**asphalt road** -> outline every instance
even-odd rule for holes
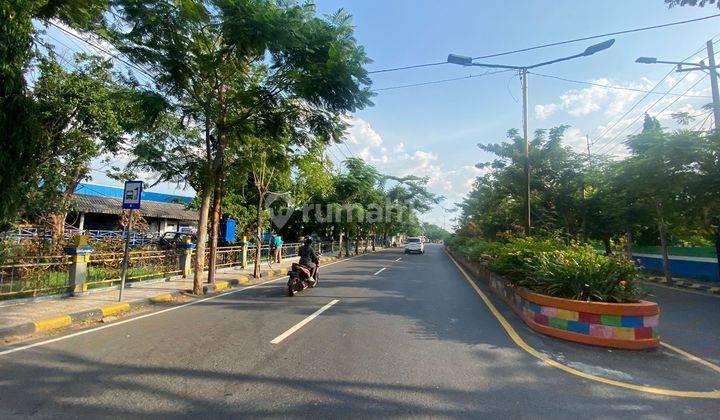
[[[30,417],[52,418],[201,417],[376,417],[603,418],[718,418],[720,400],[665,397],[614,387],[572,375],[542,363],[517,347],[440,247],[430,245],[424,255],[404,255],[398,250],[366,255],[322,268],[320,286],[291,298],[284,295],[284,279],[187,306],[71,337],[35,347],[0,356],[0,419]],[[676,386],[720,389],[720,374],[714,377],[700,367],[685,365],[662,352],[629,354],[569,344],[535,335],[503,308],[508,319],[531,345],[562,360],[576,359],[574,365],[614,375],[626,365],[643,365],[626,375],[630,381],[671,386],[668,375],[693,377]],[[641,372],[651,370],[654,358],[662,358],[670,370],[645,377]],[[278,338],[314,313],[315,317],[278,342]]]

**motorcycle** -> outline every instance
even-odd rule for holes
[[[291,269],[288,273],[289,276],[287,284],[288,295],[293,297],[296,293],[308,288],[312,288],[317,286],[318,282],[319,263],[317,266],[314,278],[311,278],[310,268],[307,267],[298,263],[292,263]]]

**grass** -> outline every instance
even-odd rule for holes
[[[48,295],[67,291],[69,284],[69,275],[66,269],[62,271],[48,271],[38,272],[31,278],[22,281],[0,286],[0,300],[7,300],[28,297]],[[87,283],[89,289],[113,286],[120,283],[120,269],[116,267],[91,266],[88,269]],[[128,267],[127,282],[146,280],[155,277],[163,277],[167,272],[174,273],[178,267],[171,268],[160,266]]]

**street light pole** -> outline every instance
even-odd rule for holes
[[[710,76],[713,105],[714,122],[715,130],[720,132],[720,91],[718,87],[718,75],[717,71],[718,67],[715,61],[713,43],[711,39],[706,42],[709,65],[705,65],[704,61],[697,63],[669,61],[659,60],[654,57],[640,57],[636,59],[636,63],[649,64],[672,64],[677,65],[677,72],[695,71],[700,70],[702,71],[707,70]],[[690,67],[685,69],[683,66]]]
[[[472,57],[463,56],[455,54],[449,54],[447,60],[448,63],[456,64],[466,66],[474,66],[490,68],[499,68],[519,71],[522,78],[523,100],[523,131],[525,146],[525,160],[524,164],[525,186],[525,193],[524,226],[526,235],[530,235],[531,223],[530,200],[530,172],[528,122],[528,70],[547,65],[582,57],[589,56],[609,48],[614,44],[615,40],[611,39],[600,43],[589,46],[581,53],[535,64],[527,66],[517,66],[497,64],[481,63],[474,63]]]
[[[525,187],[525,234],[530,236],[531,222],[530,197],[530,168],[528,122],[528,71],[526,67],[521,70],[522,78],[523,108],[523,128],[525,161],[524,163]]]
[[[713,101],[714,121],[715,130],[720,132],[720,93],[718,87],[718,79],[717,68],[714,55],[713,42],[710,40],[707,41],[707,47],[709,66],[709,70],[711,81],[711,88]]]

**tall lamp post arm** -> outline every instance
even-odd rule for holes
[[[589,46],[581,53],[535,64],[528,66],[514,66],[498,64],[474,63],[472,57],[464,56],[453,54],[448,55],[447,62],[460,65],[518,70],[522,78],[523,102],[523,133],[525,145],[524,149],[525,159],[524,165],[525,189],[525,197],[524,222],[526,235],[530,235],[531,228],[530,183],[529,131],[528,122],[528,70],[542,66],[570,60],[591,55],[609,48],[615,43],[614,38],[609,40]]]

